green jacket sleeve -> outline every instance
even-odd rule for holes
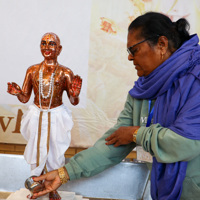
[[[128,145],[118,146],[120,147],[115,147],[112,145],[108,145],[104,144],[106,143],[105,139],[121,126],[132,126],[133,124],[133,111],[132,102],[133,100],[128,96],[123,110],[120,114],[116,124],[113,128],[109,129],[95,144],[94,146],[77,154],[70,159],[70,160],[65,166],[68,172],[70,179],[71,180],[78,179],[82,177],[89,177],[101,172],[106,169],[121,162],[130,152],[135,146],[135,142]]]
[[[171,163],[181,161],[189,161],[193,159],[200,154],[200,140],[191,140],[177,134],[171,130],[167,128],[162,127],[160,124],[154,124],[149,127],[141,127],[138,132],[137,137],[137,143],[142,146],[144,150],[148,152],[153,156],[155,156],[158,162],[169,163]]]

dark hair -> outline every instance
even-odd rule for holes
[[[155,12],[148,12],[136,18],[129,26],[128,30],[129,32],[133,30],[134,29],[141,29],[141,35],[139,35],[145,39],[150,38],[149,40],[153,46],[154,45],[158,42],[158,37],[153,37],[157,35],[161,36],[165,36],[168,38],[169,44],[169,48],[170,50],[174,49],[178,49],[183,43],[184,41],[188,40],[190,36],[188,31],[190,26],[188,21],[186,19],[182,18],[175,22],[172,22],[170,18],[163,14]]]

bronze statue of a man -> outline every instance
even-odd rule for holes
[[[73,126],[73,123],[70,110],[63,104],[62,99],[63,92],[66,91],[71,104],[76,105],[79,103],[79,96],[82,84],[82,79],[78,76],[73,74],[72,70],[58,63],[57,59],[62,49],[59,37],[53,33],[46,33],[42,38],[40,46],[44,60],[42,63],[31,66],[27,70],[22,89],[14,82],[8,84],[8,93],[16,96],[20,102],[25,103],[29,101],[33,89],[34,92],[34,104],[29,106],[28,110],[24,115],[21,124],[21,133],[27,141],[26,148],[24,154],[26,160],[31,166],[31,175],[38,176],[45,172],[54,170],[64,166],[65,162],[64,154],[70,144],[71,138],[71,130]],[[49,195],[50,200],[57,200],[61,199],[56,190]]]

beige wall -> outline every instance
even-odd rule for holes
[[[128,91],[132,88],[137,77],[133,64],[127,60],[126,44],[127,30],[129,23],[139,15],[149,10],[158,11],[167,14],[174,22],[181,17],[186,17],[191,25],[191,34],[196,33],[200,33],[199,19],[200,19],[200,0],[191,0],[189,4],[187,0],[173,0],[169,1],[161,0],[97,0],[75,1],[79,4],[70,4],[71,0],[61,0],[56,3],[57,8],[61,14],[62,21],[56,14],[55,16],[57,21],[51,21],[43,15],[41,11],[45,10],[46,15],[51,9],[46,10],[46,4],[42,3],[38,0],[31,3],[32,9],[39,7],[38,12],[34,12],[30,10],[31,16],[27,10],[23,10],[24,17],[16,13],[16,7],[5,1],[0,0],[2,13],[9,13],[10,19],[5,21],[5,16],[0,17],[1,23],[5,29],[0,35],[3,39],[1,43],[3,47],[2,52],[1,68],[5,72],[0,74],[0,80],[3,81],[0,90],[1,97],[0,102],[0,143],[26,144],[26,142],[20,134],[19,130],[22,113],[26,112],[27,106],[18,102],[15,97],[6,93],[6,81],[15,81],[22,84],[26,68],[30,65],[41,61],[42,58],[39,51],[39,41],[42,34],[39,32],[46,32],[51,29],[61,37],[61,44],[63,40],[63,52],[61,53],[59,62],[69,67],[70,66],[74,72],[82,76],[83,80],[83,87],[80,98],[80,106],[72,107],[64,93],[64,102],[72,111],[74,126],[72,132],[72,138],[71,147],[86,148],[93,145],[97,139],[103,135],[106,131],[115,124],[118,115],[123,108]],[[27,24],[27,27],[23,26],[27,22],[23,21],[29,17],[35,17],[36,21],[32,22],[37,24]],[[15,6],[24,6],[30,9],[29,5],[22,0]],[[44,2],[48,2],[48,6],[54,8],[54,0],[44,0]],[[18,26],[14,26],[12,15],[18,20]],[[41,21],[37,18],[36,14],[41,16]],[[70,7],[71,16],[67,15]],[[34,26],[36,27],[33,32],[31,31]],[[71,9],[75,9],[73,14]],[[6,29],[8,32],[6,36]]]

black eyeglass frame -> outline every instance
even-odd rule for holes
[[[132,55],[133,57],[134,55],[135,54],[131,52],[131,49],[137,45],[142,43],[155,37],[159,37],[161,35],[157,35],[150,37],[135,44],[127,48],[128,53]]]

